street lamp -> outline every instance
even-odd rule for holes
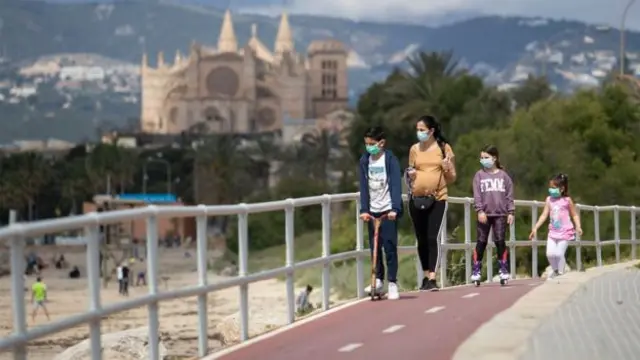
[[[620,75],[623,76],[625,69],[625,25],[626,19],[628,12],[636,0],[629,0],[623,12],[621,20],[620,33]]]
[[[146,159],[146,160],[143,166],[143,194],[147,194],[147,182],[148,178],[147,171],[147,165],[154,162],[163,164],[166,166],[166,170],[167,180],[166,179],[167,187],[167,193],[171,195],[171,167],[170,163],[166,160],[159,158],[154,158],[150,157]]]

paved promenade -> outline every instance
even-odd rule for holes
[[[569,300],[559,307],[535,332],[528,342],[527,350],[520,360],[545,360],[556,358],[567,360],[598,360],[605,359],[628,360],[640,359],[640,270],[621,270],[606,274],[591,280],[574,293]]]
[[[638,262],[628,262],[564,275],[553,281],[531,280],[517,280],[504,287],[494,284],[484,284],[480,287],[466,286],[448,289],[434,293],[403,293],[401,300],[374,302],[366,300],[356,302],[298,323],[223,351],[210,355],[205,359],[246,359],[283,360],[294,359],[315,360],[331,358],[350,359],[370,359],[387,358],[407,360],[427,358],[431,360],[541,360],[558,359],[567,360],[640,359],[640,270],[631,267]]]
[[[567,360],[640,359],[640,316],[640,270],[631,267],[638,261],[590,269],[585,272],[571,272],[553,281],[547,281],[516,302],[514,306],[498,315],[482,326],[457,349],[453,360],[509,360],[558,359]]]
[[[468,286],[445,289],[438,292],[411,292],[401,294],[401,299],[372,302],[365,300],[254,342],[239,346],[235,351],[218,353],[206,359],[241,360],[251,359],[272,360],[323,360],[336,358],[353,360],[368,359],[435,360],[450,360],[460,343],[470,336],[477,328],[497,314],[510,306],[541,283],[539,280],[517,280],[504,287],[496,283],[484,285],[480,287]]]

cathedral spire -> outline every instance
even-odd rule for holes
[[[165,65],[164,60],[164,55],[163,51],[159,51],[157,57],[157,67],[159,68],[164,66]]]
[[[179,64],[182,60],[182,54],[178,48],[176,51],[176,52],[174,60],[174,65]]]
[[[238,48],[237,41],[234,31],[230,10],[227,10],[224,15],[223,21],[218,42],[218,52],[237,52]]]
[[[292,52],[294,49],[293,37],[292,35],[287,13],[283,12],[276,37],[275,46],[275,54],[281,54],[287,52]]]
[[[145,52],[143,52],[141,61],[141,65],[142,69],[146,69],[148,65],[148,60],[147,53]]]

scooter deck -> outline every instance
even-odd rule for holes
[[[376,292],[374,293],[369,293],[369,295],[371,299],[371,301],[374,301],[386,299],[386,293],[384,292]]]

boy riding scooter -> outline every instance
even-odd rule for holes
[[[385,149],[385,135],[381,127],[372,127],[365,133],[364,138],[366,153],[362,155],[359,162],[360,194],[361,205],[360,214],[361,219],[368,222],[370,247],[373,255],[375,228],[373,219],[380,218],[379,235],[375,265],[376,277],[374,290],[369,285],[364,292],[378,294],[382,293],[385,271],[382,259],[383,248],[386,257],[388,286],[388,299],[399,299],[399,293],[397,282],[398,259],[397,250],[398,241],[396,220],[402,215],[402,173],[397,157],[390,151]]]

